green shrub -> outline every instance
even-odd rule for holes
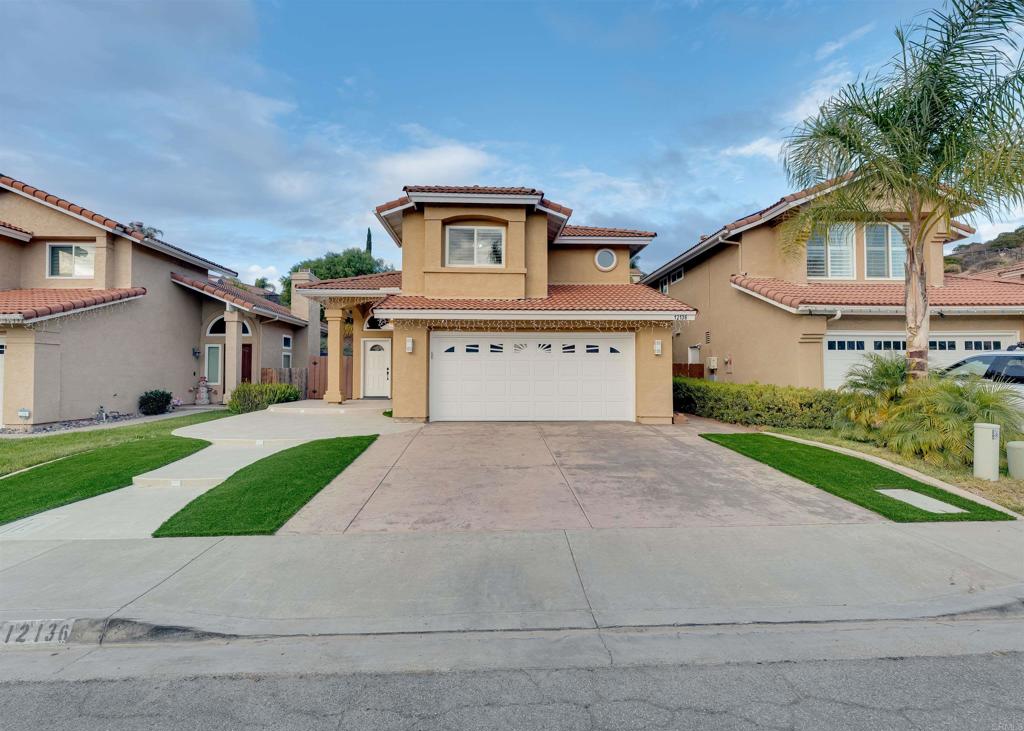
[[[172,400],[172,394],[167,391],[156,389],[145,392],[139,396],[138,409],[141,414],[146,415],[155,415],[167,412]]]
[[[842,389],[841,404],[836,416],[835,429],[839,436],[859,441],[881,443],[881,427],[888,421],[889,412],[899,403],[907,388],[907,359],[899,354],[884,355],[876,353],[868,353],[864,361],[850,368]]]
[[[1022,421],[1021,398],[1011,387],[974,378],[953,378],[931,376],[908,384],[902,399],[890,411],[879,436],[887,448],[906,457],[918,457],[931,464],[950,466],[971,465],[973,458],[973,426],[975,422],[1000,424],[1002,448],[1006,442],[1021,438]]]
[[[833,426],[840,403],[840,394],[832,390],[753,384],[737,384],[679,377],[674,379],[674,402],[676,410],[726,422],[739,424],[772,426],[782,428],[806,428],[827,429]]]
[[[233,391],[229,400],[228,408],[232,413],[241,414],[264,409],[273,404],[298,400],[300,396],[298,389],[294,386],[289,384],[265,383],[242,383]]]

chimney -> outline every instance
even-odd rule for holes
[[[310,324],[306,338],[304,338],[306,351],[305,357],[300,359],[304,367],[309,358],[319,356],[320,352],[320,303],[301,294],[302,290],[295,285],[315,283],[321,281],[310,270],[306,269],[291,273],[290,278],[292,284],[290,309],[294,316],[307,320]]]

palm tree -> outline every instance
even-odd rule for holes
[[[800,250],[812,233],[842,222],[879,220],[880,208],[888,219],[909,223],[905,264],[905,300],[908,372],[912,378],[927,374],[929,318],[925,271],[925,244],[942,230],[949,231],[951,217],[981,215],[991,220],[1024,204],[1024,57],[1021,53],[1021,28],[1024,23],[1024,0],[950,0],[946,6],[895,32],[901,50],[883,70],[845,86],[822,105],[817,114],[802,122],[786,140],[782,154],[789,180],[800,189],[821,186],[822,194],[783,223],[781,241],[784,252]]]

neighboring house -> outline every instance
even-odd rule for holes
[[[328,324],[329,366],[327,402],[341,401],[341,341],[344,321],[350,312],[353,322],[353,389],[355,398],[392,397],[394,417],[409,420],[619,420],[670,424],[673,415],[671,385],[671,328],[675,322],[695,317],[693,308],[630,281],[630,258],[654,238],[653,232],[567,225],[572,210],[546,199],[541,191],[529,188],[434,186],[406,186],[403,197],[377,207],[377,217],[402,251],[402,271],[297,285],[295,290],[324,301]]]
[[[136,412],[138,396],[147,389],[165,389],[186,403],[194,402],[198,377],[206,375],[215,389],[214,402],[220,401],[242,380],[258,380],[260,367],[305,366],[309,354],[319,353],[319,305],[299,296],[290,309],[219,277],[237,274],[228,268],[126,226],[12,178],[0,175],[0,427],[17,428],[94,416],[101,407],[108,411]],[[307,337],[309,319],[317,324],[315,338]],[[312,281],[310,274],[299,273],[297,281]]]
[[[806,203],[825,190],[819,187],[789,195],[767,208],[726,225],[645,277],[643,283],[699,308],[699,321],[683,325],[674,339],[673,358],[676,363],[703,363],[707,377],[730,382],[753,382],[835,388],[842,383],[850,366],[862,360],[866,353],[905,352],[904,287],[904,221],[881,210],[878,223],[837,225],[825,236],[813,235],[801,256],[785,257],[779,250],[776,231],[786,212]],[[978,350],[998,349],[1019,342],[1024,311],[1024,287],[1009,277],[989,281],[966,275],[943,275],[943,245],[974,233],[967,225],[953,220],[950,230],[935,230],[925,256],[930,307],[930,364],[947,365]]]

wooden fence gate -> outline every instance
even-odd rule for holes
[[[328,362],[326,356],[318,356],[311,359],[309,368],[261,368],[261,382],[268,383],[282,383],[294,385],[299,391],[301,399],[322,399],[327,389]],[[352,356],[342,356],[343,397],[347,400],[352,398]]]

